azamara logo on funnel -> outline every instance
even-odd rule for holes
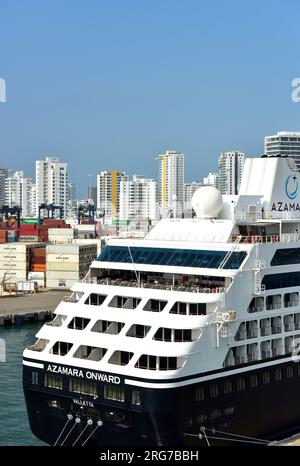
[[[287,196],[290,200],[294,200],[296,198],[298,190],[298,181],[296,176],[295,175],[291,175],[286,179],[285,186],[285,192]]]

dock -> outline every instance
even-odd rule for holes
[[[71,292],[65,291],[53,290],[48,291],[44,291],[36,294],[26,294],[19,296],[4,297],[0,298],[0,327],[18,325],[29,322],[46,321],[51,320],[53,312],[57,306],[65,297],[70,297]]]

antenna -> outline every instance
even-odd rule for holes
[[[128,244],[128,248],[131,259],[133,266],[136,277],[136,279],[139,286],[140,284],[140,279],[138,275],[137,270],[136,270],[133,258],[129,245]]]

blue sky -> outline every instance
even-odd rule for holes
[[[300,76],[299,46],[300,42],[299,14],[300,4],[297,0],[251,0],[85,0],[0,0],[0,76],[7,82],[7,102],[0,105],[0,163],[14,169],[24,169],[31,177],[34,173],[34,161],[47,155],[58,156],[69,163],[70,180],[81,186],[89,184],[88,174],[114,168],[154,177],[158,174],[154,156],[167,149],[182,151],[186,156],[186,181],[197,180],[216,169],[218,152],[237,148],[250,156],[263,154],[263,136],[282,130],[300,130],[300,103],[296,104],[291,101],[291,79]]]

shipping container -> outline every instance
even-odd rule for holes
[[[96,253],[94,252],[98,250],[97,249],[96,245],[90,244],[78,244],[70,243],[72,244],[58,245],[47,245],[46,250],[47,250],[47,254],[71,254],[90,253]]]
[[[8,283],[10,282],[15,283],[19,280],[26,280],[27,278],[27,272],[25,271],[15,270],[17,271],[10,271],[0,270],[0,276],[1,282]]]
[[[86,272],[70,271],[47,271],[46,274],[46,280],[51,279],[63,279],[68,280],[70,279],[75,280],[79,280],[83,278],[86,274]]]
[[[18,270],[27,270],[28,266],[28,263],[25,261],[16,262],[10,261],[6,261],[8,262],[0,262],[0,270],[5,270],[9,269]]]
[[[67,263],[47,263],[46,268],[47,271],[85,271],[89,269],[90,262],[78,263],[72,262],[74,263],[71,262]]]
[[[45,245],[41,243],[36,242],[26,243],[22,243],[16,242],[18,243],[8,244],[4,244],[0,245],[0,253],[4,252],[9,253],[24,253],[29,252],[32,248],[39,247],[44,247]]]
[[[49,228],[48,230],[48,234],[50,238],[53,235],[62,236],[73,237],[74,231],[74,229],[72,228]]]
[[[28,274],[28,280],[36,280],[34,279],[40,280],[44,280],[45,278],[45,272],[38,272],[30,271]]]
[[[19,237],[19,241],[22,242],[38,242],[39,240],[39,239],[38,235],[34,236],[24,236],[20,235]]]
[[[0,262],[12,261],[27,261],[28,257],[29,259],[29,254],[23,253],[18,253],[0,252]]]
[[[76,280],[67,280],[61,279],[63,280],[57,279],[48,279],[50,280],[46,280],[46,284],[47,288],[54,289],[59,289],[70,290],[72,286],[76,283]]]

